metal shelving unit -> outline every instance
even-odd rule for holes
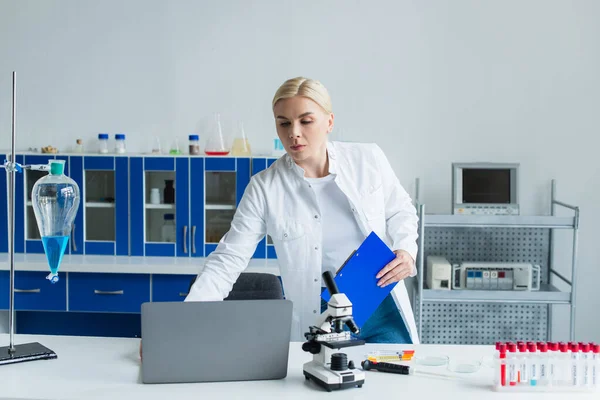
[[[435,303],[443,303],[445,307],[450,304],[481,304],[510,305],[510,304],[547,306],[547,317],[539,320],[545,323],[546,339],[551,340],[551,305],[556,304],[570,305],[570,327],[569,332],[570,340],[574,340],[575,313],[576,305],[575,296],[577,285],[577,262],[579,211],[578,207],[556,200],[555,195],[555,183],[553,179],[551,193],[551,216],[506,216],[484,215],[429,215],[425,213],[425,205],[417,201],[419,220],[419,252],[417,258],[418,274],[416,295],[413,300],[419,335],[423,333],[424,304]],[[547,258],[546,280],[542,284],[539,291],[500,291],[478,290],[433,290],[425,288],[425,258],[427,251],[425,243],[429,227],[439,230],[447,228],[481,232],[480,229],[509,228],[528,230],[528,240],[550,241],[545,243],[542,251]],[[555,270],[553,260],[554,246],[553,231],[557,229],[568,229],[573,231],[572,239],[571,280],[567,278]],[[560,291],[553,283],[553,278],[558,278],[570,286],[571,291]],[[556,217],[557,206],[573,211],[573,217]],[[444,241],[447,237],[439,237],[437,242]],[[477,254],[483,254],[486,250],[479,249]],[[458,245],[453,238],[451,245]],[[536,235],[537,231],[548,233]],[[476,318],[471,317],[471,322],[474,323]],[[446,320],[443,328],[448,328]],[[526,251],[521,249],[520,256]],[[467,261],[484,261],[475,259]],[[513,239],[511,243],[520,241]],[[507,243],[510,238],[504,238]],[[508,312],[503,308],[503,314]],[[479,310],[479,316],[484,314]]]

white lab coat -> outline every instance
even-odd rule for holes
[[[292,341],[304,341],[303,334],[316,320],[320,313],[322,232],[320,211],[315,194],[303,176],[303,170],[297,166],[289,155],[284,155],[269,168],[254,176],[247,187],[235,214],[229,231],[222,238],[215,251],[207,257],[204,269],[192,287],[185,301],[217,301],[226,298],[239,275],[246,268],[258,242],[267,234],[271,236],[277,255],[286,298],[293,302]],[[405,249],[415,260],[417,251],[417,226],[418,218],[410,197],[401,185],[381,148],[374,144],[328,142],[327,147],[329,159],[329,172],[336,174],[335,182],[348,198],[350,207],[362,232],[366,236],[373,231],[394,250]],[[405,285],[402,280],[395,287],[392,294],[414,343],[419,343],[414,317]],[[411,276],[417,275],[414,267]]]

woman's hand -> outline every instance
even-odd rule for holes
[[[377,279],[380,279],[377,284],[380,287],[384,287],[390,284],[404,279],[410,275],[414,267],[414,261],[410,254],[404,250],[395,250],[396,258],[386,265],[376,276]]]

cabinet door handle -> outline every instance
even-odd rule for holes
[[[183,228],[183,251],[186,255],[188,253],[187,246],[187,235],[188,227],[186,224]]]
[[[179,295],[181,297],[187,297],[187,296],[189,293],[184,292],[180,292]]]
[[[74,224],[72,224],[71,240],[72,244],[72,251],[76,252],[77,250],[77,248],[75,240],[75,229],[76,225]]]
[[[94,290],[94,294],[103,295],[122,295],[124,294],[124,290],[110,291]]]
[[[191,244],[192,248],[192,254],[196,254],[195,236],[196,232],[196,225],[192,226],[192,235],[191,240],[192,240]]]
[[[34,289],[21,289],[15,288],[14,291],[16,293],[40,293],[41,291],[41,289],[40,288]]]

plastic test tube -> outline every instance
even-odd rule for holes
[[[594,344],[593,347],[592,371],[592,383],[593,387],[597,387],[600,386],[600,344]]]
[[[590,343],[580,343],[581,357],[581,363],[580,363],[582,371],[581,372],[581,377],[580,381],[581,385],[587,387],[591,387],[591,366],[590,347]]]
[[[510,386],[515,386],[517,383],[517,364],[516,355],[517,345],[514,343],[508,343],[507,347],[509,351],[507,365],[508,363],[508,376],[509,376],[508,380]]]
[[[530,342],[526,344],[530,354],[529,358],[530,372],[529,381],[531,386],[536,386],[538,378],[539,378],[538,365],[539,362],[537,352],[537,348],[535,343]]]
[[[500,376],[499,378],[501,386],[506,386],[506,379],[507,375],[506,370],[506,354],[507,346],[505,343],[501,343],[498,347],[499,347],[499,365],[500,369],[499,372]]]
[[[558,343],[560,353],[558,357],[557,363],[558,377],[559,384],[564,386],[570,384],[569,379],[570,374],[570,370],[569,366],[570,360],[569,348],[568,344],[563,342]]]
[[[549,385],[553,385],[557,384],[558,369],[556,365],[557,361],[559,347],[558,349],[558,343],[554,342],[548,342],[549,358],[548,356],[549,370]]]
[[[529,384],[528,369],[528,361],[527,348],[526,344],[522,342],[518,342],[517,345],[519,353],[518,358],[518,362],[517,381],[522,384]]]
[[[579,343],[571,343],[571,385],[578,386],[580,378],[579,357]]]
[[[549,368],[548,345],[542,342],[538,342],[537,346],[539,351],[538,357],[539,361],[539,376],[538,385],[545,386],[550,385]]]

